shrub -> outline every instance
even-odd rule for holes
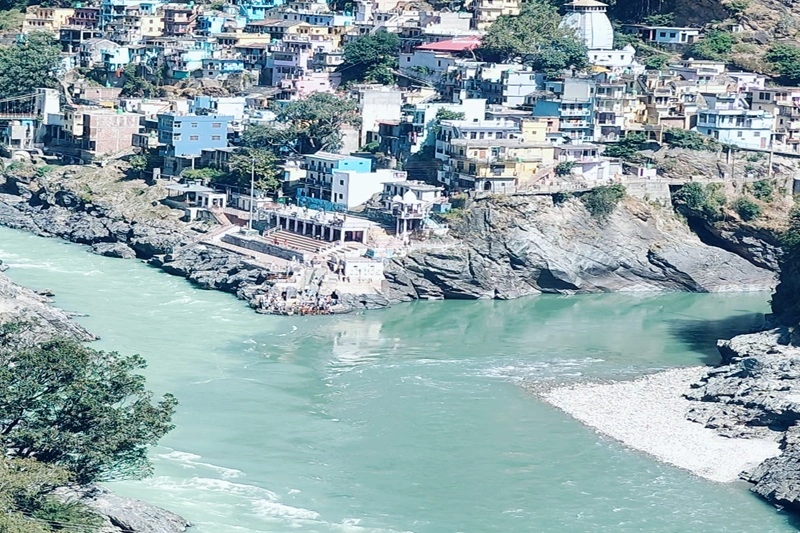
[[[792,84],[800,82],[800,47],[789,44],[776,44],[771,46],[763,58],[770,63],[774,69],[781,77],[783,81]]]
[[[633,132],[628,134],[618,142],[607,145],[603,153],[604,156],[615,157],[628,160],[633,159],[638,151],[642,149],[647,142],[646,136],[642,133]]]
[[[609,186],[601,186],[593,189],[581,196],[581,200],[586,208],[593,217],[603,219],[608,218],[613,212],[620,200],[624,198],[626,194],[625,186],[616,184]]]
[[[676,128],[670,128],[664,131],[663,137],[664,141],[674,147],[683,148],[700,151],[714,151],[718,148],[719,144],[712,139],[706,137],[699,133],[693,131]]]
[[[722,217],[722,208],[726,203],[727,200],[722,189],[721,184],[711,184],[704,186],[702,183],[692,182],[681,187],[673,196],[673,201],[675,205],[679,210],[688,211],[689,215],[700,217],[710,221],[720,220]]]
[[[557,164],[555,168],[555,174],[558,176],[567,176],[572,174],[572,171],[575,165],[574,161],[564,161]]]
[[[568,200],[573,197],[572,193],[566,192],[559,192],[552,194],[552,196],[554,205],[558,205],[562,204]]]
[[[773,199],[774,191],[774,182],[771,180],[759,180],[754,182],[752,186],[752,190],[753,196],[762,201],[768,202]]]
[[[711,30],[699,41],[691,46],[685,56],[699,59],[716,60],[714,61],[726,60],[732,49],[733,45],[733,39],[731,35],[725,32],[718,30]]]
[[[724,7],[735,17],[740,18],[747,10],[750,6],[749,0],[730,0]]]
[[[747,198],[743,197],[739,197],[733,204],[733,208],[744,221],[750,221],[760,216],[762,212],[761,207]]]

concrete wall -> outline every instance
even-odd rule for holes
[[[302,263],[304,259],[302,252],[288,250],[261,240],[255,240],[244,238],[234,234],[224,234],[221,239],[224,242],[250,250],[270,255],[287,260],[296,260]]]

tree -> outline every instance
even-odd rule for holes
[[[173,428],[171,420],[177,402],[172,395],[166,394],[156,403],[152,404],[152,393],[145,389],[145,379],[139,372],[147,366],[139,355],[123,356],[115,352],[100,352],[71,340],[49,340],[33,346],[17,346],[14,340],[21,335],[13,332],[14,327],[4,326],[0,332],[0,444],[8,456],[62,466],[70,471],[75,481],[81,484],[104,480],[144,477],[150,473],[151,467],[147,454],[148,448]]]
[[[483,39],[481,48],[477,52],[483,59],[491,61],[507,61],[520,60],[536,69],[551,73],[572,67],[582,70],[588,66],[588,52],[583,42],[578,39],[573,29],[560,26],[561,18],[556,7],[547,0],[531,0],[523,4],[519,16],[502,15],[491,25],[487,34]]]
[[[264,148],[245,148],[231,156],[229,162],[234,183],[243,187],[250,187],[252,173],[254,168],[255,180],[255,187],[261,190],[274,191],[280,187],[279,172],[277,166],[277,159],[271,150]]]
[[[675,18],[674,13],[659,13],[650,15],[644,18],[644,24],[654,26],[668,26],[674,24]]]
[[[181,177],[187,180],[198,181],[204,184],[206,184],[212,181],[224,181],[227,175],[225,172],[211,167],[203,167],[205,168],[193,169],[186,169],[181,172]]]
[[[394,76],[392,70],[397,68],[397,61],[400,48],[400,38],[395,34],[382,30],[373,34],[361,36],[346,44],[343,51],[343,62],[337,69],[342,75],[343,82],[354,81],[363,81],[379,83],[387,85],[394,83]]]
[[[675,207],[686,215],[699,217],[711,221],[720,220],[723,216],[722,210],[727,200],[720,184],[709,184],[705,187],[702,183],[690,182],[680,188],[674,195],[672,199]]]
[[[718,149],[720,145],[712,139],[704,136],[700,133],[679,128],[670,128],[664,131],[663,138],[664,142],[674,147],[700,151],[714,151]]]
[[[444,120],[465,120],[465,112],[454,111],[444,108],[440,108],[436,114],[435,120],[439,121]]]
[[[562,177],[571,175],[575,164],[573,161],[562,161],[556,165],[555,170],[556,175]]]
[[[753,196],[762,201],[768,202],[772,201],[774,193],[774,181],[765,179],[764,179],[753,182],[752,189]]]
[[[149,163],[149,157],[145,154],[136,154],[131,157],[129,161],[130,170],[138,173],[139,178],[141,178],[144,171],[147,170]]]
[[[628,132],[624,138],[617,142],[608,145],[602,155],[612,157],[616,157],[627,160],[631,160],[635,159],[637,152],[643,149],[647,141],[645,134],[636,132]]]
[[[794,84],[800,83],[800,47],[788,44],[777,44],[770,47],[764,57],[772,65],[773,69],[777,72],[784,82]]]
[[[146,97],[156,96],[158,93],[158,88],[152,83],[142,76],[138,75],[138,65],[134,63],[129,63],[124,68],[125,81],[122,90],[121,95],[125,96]]]
[[[644,62],[646,69],[655,70],[661,70],[667,65],[668,61],[668,57],[664,55],[659,54],[649,56]]]
[[[275,109],[276,118],[272,126],[251,126],[243,135],[243,142],[247,147],[262,148],[270,148],[277,153],[311,154],[320,150],[337,151],[342,147],[344,125],[359,126],[361,121],[358,104],[353,100],[326,93],[313,93],[308,98],[281,105]]]
[[[54,75],[60,63],[60,48],[51,35],[43,32],[33,32],[23,37],[23,41],[11,46],[0,48],[0,97],[5,98],[33,93],[37,87],[54,87],[57,83]]]
[[[733,47],[733,39],[730,34],[719,30],[711,30],[699,41],[693,44],[685,55],[690,58],[723,61],[727,59]]]
[[[582,195],[580,199],[592,216],[603,220],[608,218],[613,212],[617,205],[626,196],[626,188],[622,185],[616,184],[614,185],[597,187]]]
[[[750,221],[760,216],[762,212],[761,207],[751,200],[744,197],[739,197],[734,202],[732,206],[743,221]]]

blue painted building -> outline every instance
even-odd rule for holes
[[[246,18],[248,22],[263,20],[267,18],[266,15],[267,11],[285,4],[284,0],[237,0],[236,4],[239,6],[240,15]]]
[[[181,115],[173,113],[158,114],[158,140],[162,147],[162,154],[165,158],[163,172],[167,175],[178,175],[183,168],[193,166],[195,159],[200,157],[202,151],[227,147],[227,138],[228,124],[233,120],[233,116],[217,115]]]
[[[370,159],[321,151],[314,154],[306,155],[303,160],[306,171],[306,177],[302,183],[302,194],[309,197],[332,201],[332,194],[333,174],[335,170],[368,173],[372,171],[372,163]]]
[[[245,68],[243,59],[229,58],[208,58],[202,60],[202,65],[203,77],[215,79],[225,79],[230,75],[244,72]]]

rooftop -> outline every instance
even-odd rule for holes
[[[472,50],[481,45],[481,37],[477,36],[470,36],[468,37],[459,37],[452,39],[422,45],[417,47],[418,50],[427,50],[447,52],[456,52]]]
[[[420,181],[406,180],[407,181],[391,182],[384,182],[384,184],[388,184],[407,188],[410,190],[419,191],[435,191],[444,189],[438,186],[431,185]]]

